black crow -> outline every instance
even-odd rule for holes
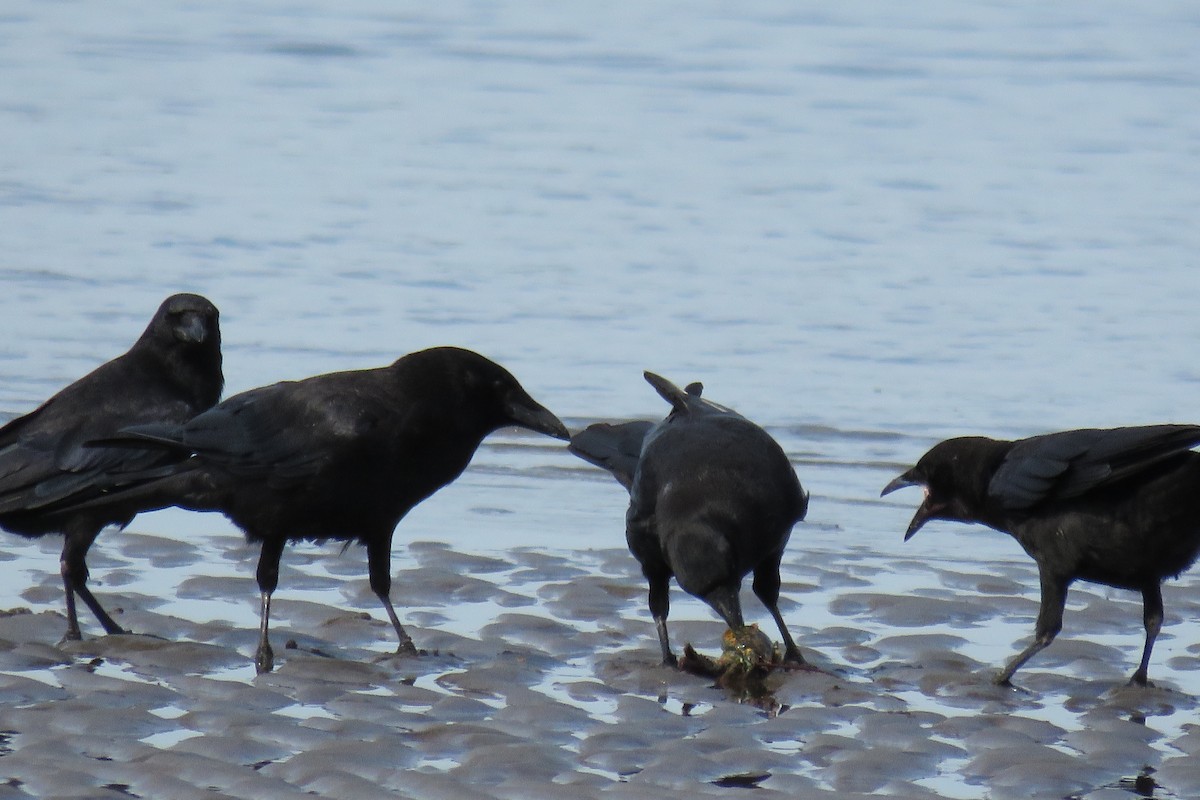
[[[146,329],[131,349],[60,391],[35,410],[0,427],[0,528],[32,538],[56,532],[65,536],[60,565],[65,591],[68,622],[66,639],[81,638],[75,605],[76,594],[84,601],[108,634],[125,632],[100,605],[86,585],[88,574],[85,555],[101,530],[108,525],[126,526],[144,507],[133,501],[80,508],[76,507],[130,482],[144,478],[179,458],[158,448],[90,447],[84,443],[115,434],[120,428],[148,422],[182,423],[218,402],[223,384],[218,311],[207,299],[193,294],[177,294],[164,301]]]
[[[1160,583],[1185,571],[1200,554],[1200,454],[1191,451],[1200,441],[1200,425],[1160,425],[1137,427],[1074,430],[1009,441],[977,437],[954,438],[938,444],[882,490],[884,495],[906,486],[923,485],[926,495],[906,531],[906,541],[930,519],[980,523],[1013,536],[1038,565],[1042,597],[1033,642],[1008,663],[996,681],[1007,685],[1015,672],[1031,657],[1050,644],[1061,629],[1067,590],[1076,578],[1142,593],[1146,636],[1141,662],[1129,683],[1145,686],[1152,648],[1164,617]]]
[[[673,575],[685,591],[709,604],[735,632],[744,627],[739,592],[744,575],[754,572],[753,590],[775,619],[785,646],[785,660],[797,664],[805,663],[778,610],[781,558],[793,526],[806,515],[808,499],[783,449],[760,427],[731,410],[701,398],[701,384],[690,384],[685,392],[659,376],[646,371],[645,378],[673,408],[666,418],[657,424],[639,421],[613,425],[598,423],[575,435],[569,449],[585,460],[609,470],[631,493],[626,519],[626,540],[649,583],[649,606],[657,628],[664,664],[678,663],[670,648],[666,623],[669,610],[668,582]]]
[[[408,511],[463,472],[485,435],[511,424],[567,440],[570,433],[554,415],[533,400],[508,371],[474,352],[443,346],[406,355],[387,367],[325,374],[294,382],[283,382],[237,394],[183,425],[145,425],[127,429],[123,435],[140,446],[150,442],[192,456],[171,474],[130,491],[142,501],[200,511],[220,511],[243,530],[249,542],[262,543],[256,578],[261,592],[260,637],[255,659],[259,673],[273,669],[273,654],[268,638],[270,600],[278,582],[279,561],[287,541],[357,541],[367,547],[370,586],[382,603],[399,639],[398,653],[417,652],[390,601],[390,561],[393,530]]]

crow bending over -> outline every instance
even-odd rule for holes
[[[32,538],[55,532],[65,535],[60,565],[65,591],[68,625],[65,639],[81,638],[75,604],[75,594],[84,601],[108,634],[125,632],[105,611],[87,587],[86,552],[106,525],[126,526],[139,511],[150,510],[135,501],[110,504],[92,508],[78,506],[130,482],[143,479],[180,458],[159,448],[85,447],[85,442],[114,435],[120,428],[148,422],[182,423],[217,402],[223,386],[218,311],[207,299],[193,294],[178,294],[164,301],[143,333],[130,350],[69,385],[32,412],[0,427],[0,528]]]
[[[977,522],[1012,535],[1039,566],[1041,601],[1033,642],[1010,661],[996,679],[1002,685],[1031,657],[1050,644],[1061,629],[1067,590],[1076,579],[1142,592],[1144,610],[1145,642],[1141,660],[1129,683],[1146,686],[1149,659],[1164,616],[1160,583],[1185,571],[1200,555],[1200,454],[1191,451],[1200,441],[1200,425],[1161,425],[1137,427],[1074,430],[1007,442],[980,437],[955,438],[937,444],[910,469],[886,485],[883,494],[915,484],[925,487],[925,497],[904,534],[907,541],[930,519]]]
[[[259,673],[273,669],[273,652],[267,639],[271,597],[277,586],[280,558],[287,541],[357,541],[367,547],[370,586],[383,605],[399,639],[398,652],[416,652],[390,601],[390,555],[394,528],[409,510],[464,471],[485,435],[513,424],[565,440],[570,436],[560,420],[536,402],[505,369],[474,352],[444,346],[407,355],[387,367],[325,374],[299,381],[279,383],[237,394],[185,424],[139,426],[125,430],[124,438],[142,446],[149,442],[191,457],[171,474],[130,491],[142,502],[201,511],[220,511],[244,531],[248,541],[262,543],[256,578],[261,592],[260,637],[255,659]]]
[[[763,429],[733,411],[701,398],[701,384],[692,384],[684,391],[649,371],[644,377],[673,408],[666,418],[657,424],[639,421],[614,425],[598,423],[575,435],[568,449],[588,462],[607,469],[631,492],[626,521],[626,540],[649,583],[649,605],[658,633],[664,664],[678,663],[670,648],[666,622],[669,610],[669,579],[674,576],[683,590],[709,604],[735,632],[744,626],[739,594],[743,577],[753,571],[753,590],[775,619],[784,643],[786,661],[805,663],[778,610],[780,560],[794,524],[805,517],[808,499],[784,451]]]

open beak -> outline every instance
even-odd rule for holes
[[[508,403],[507,416],[516,425],[563,440],[570,440],[570,433],[564,424],[551,412],[526,395],[514,399]]]
[[[904,541],[907,541],[914,536],[921,527],[931,518],[932,514],[929,504],[928,490],[926,487],[925,498],[915,513],[904,535]],[[898,476],[886,485],[881,493],[881,498],[899,489],[914,486],[920,486],[924,487],[924,483],[912,476],[912,469]]]

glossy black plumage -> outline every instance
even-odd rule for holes
[[[574,435],[569,446],[570,451],[586,461],[607,470],[627,490],[631,490],[643,443],[647,435],[655,426],[654,422],[638,420],[618,424],[596,423]]]
[[[136,443],[154,442],[166,448],[194,456],[169,476],[152,481],[130,493],[159,506],[174,505],[193,510],[222,512],[262,548],[256,576],[262,595],[260,640],[255,662],[261,672],[272,669],[273,655],[268,639],[269,601],[277,585],[279,561],[287,541],[330,539],[361,543],[367,548],[370,585],[384,606],[400,640],[400,651],[416,651],[395,612],[389,597],[391,544],[395,526],[410,509],[463,472],[485,435],[512,424],[564,439],[570,434],[555,416],[534,401],[504,368],[473,352],[444,346],[406,355],[387,367],[325,374],[299,381],[279,383],[238,394],[184,425],[151,425],[128,429],[124,436]]]
[[[1076,579],[1142,592],[1146,636],[1141,661],[1130,682],[1145,686],[1152,648],[1162,622],[1161,582],[1186,570],[1200,554],[1200,455],[1190,450],[1200,443],[1200,425],[1161,425],[1110,429],[1081,429],[1010,441],[973,437],[950,439],[935,446],[910,469],[887,485],[884,494],[909,485],[925,486],[926,495],[904,535],[908,539],[930,519],[977,522],[1012,535],[1038,564],[1041,588],[1041,603],[1033,643],[1011,660],[996,680],[1005,684],[1027,660],[1050,643],[1061,629],[1067,590]]]
[[[80,637],[74,599],[78,594],[108,633],[123,632],[87,588],[86,553],[101,530],[108,525],[126,526],[138,512],[149,509],[134,500],[95,505],[97,499],[167,468],[180,457],[157,448],[85,446],[90,440],[107,437],[130,425],[155,422],[182,423],[217,402],[223,386],[218,311],[207,299],[193,294],[179,294],[166,299],[130,350],[61,390],[37,409],[0,427],[0,528],[29,537],[61,532],[64,542],[60,566],[65,588],[68,620],[67,639]]]
[[[631,492],[626,521],[626,541],[649,583],[649,605],[657,627],[664,664],[675,664],[667,632],[669,580],[674,576],[682,589],[707,603],[735,630],[744,626],[739,594],[743,576],[754,573],[753,590],[775,619],[784,642],[787,661],[804,663],[778,609],[780,561],[794,524],[805,517],[808,499],[783,449],[761,428],[733,411],[701,398],[701,385],[692,383],[684,392],[661,377],[647,372],[645,378],[673,408],[660,423],[638,422],[593,425],[573,437],[570,449],[578,456],[609,471]]]

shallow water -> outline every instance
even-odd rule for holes
[[[494,356],[574,429],[597,419],[656,417],[663,409],[640,370],[706,383],[706,394],[762,423],[784,444],[813,500],[784,561],[785,613],[802,643],[842,676],[837,692],[813,676],[789,676],[775,698],[790,709],[776,717],[731,703],[698,679],[661,674],[637,566],[622,548],[623,490],[551,441],[506,430],[488,440],[465,476],[412,512],[396,534],[396,600],[422,645],[458,652],[457,660],[363,667],[390,645],[358,551],[300,546],[285,555],[276,633],[336,659],[278,649],[280,676],[255,680],[247,668],[257,618],[252,553],[220,517],[169,512],[140,516],[127,535],[105,534],[89,559],[101,599],[117,597],[134,629],[206,645],[202,654],[94,642],[60,651],[56,543],[0,538],[0,608],[32,608],[0,632],[23,655],[3,667],[21,721],[0,720],[0,772],[20,779],[0,796],[70,794],[43,781],[38,742],[74,734],[53,707],[105,709],[110,685],[155,681],[152,711],[127,711],[129,750],[72,764],[90,787],[118,785],[144,797],[184,790],[121,772],[121,764],[160,765],[162,774],[218,759],[222,731],[248,755],[218,781],[226,795],[350,792],[319,724],[374,725],[357,778],[399,793],[404,769],[427,775],[407,792],[529,793],[504,763],[538,764],[525,779],[574,797],[635,784],[641,797],[761,771],[760,791],[886,791],[899,796],[1128,796],[1120,781],[1153,766],[1161,797],[1195,794],[1193,706],[1200,691],[1197,577],[1167,583],[1167,621],[1151,669],[1161,688],[1140,696],[1119,688],[1140,651],[1140,608],[1130,594],[1082,585],[1073,591],[1063,636],[1020,673],[1028,694],[996,695],[986,674],[1027,639],[1036,609],[1036,575],[1011,539],[976,527],[938,525],[900,542],[916,498],[877,492],[936,440],[963,433],[1017,436],[1070,427],[1190,420],[1200,378],[1190,353],[1200,329],[1194,306],[1200,79],[1193,53],[1200,15],[1188,4],[927,4],[899,11],[857,2],[816,10],[775,3],[441,4],[435,10],[362,0],[327,9],[287,3],[208,3],[149,10],[142,4],[10,3],[0,18],[0,177],[0,413],[19,414],[131,343],[164,295],[185,289],[207,294],[222,310],[228,394],[284,378],[381,364],[422,346],[457,343]],[[715,646],[720,627],[699,602],[674,594],[672,637]],[[293,720],[294,740],[272,741],[261,726],[280,716]],[[230,697],[263,715],[231,726]]]

